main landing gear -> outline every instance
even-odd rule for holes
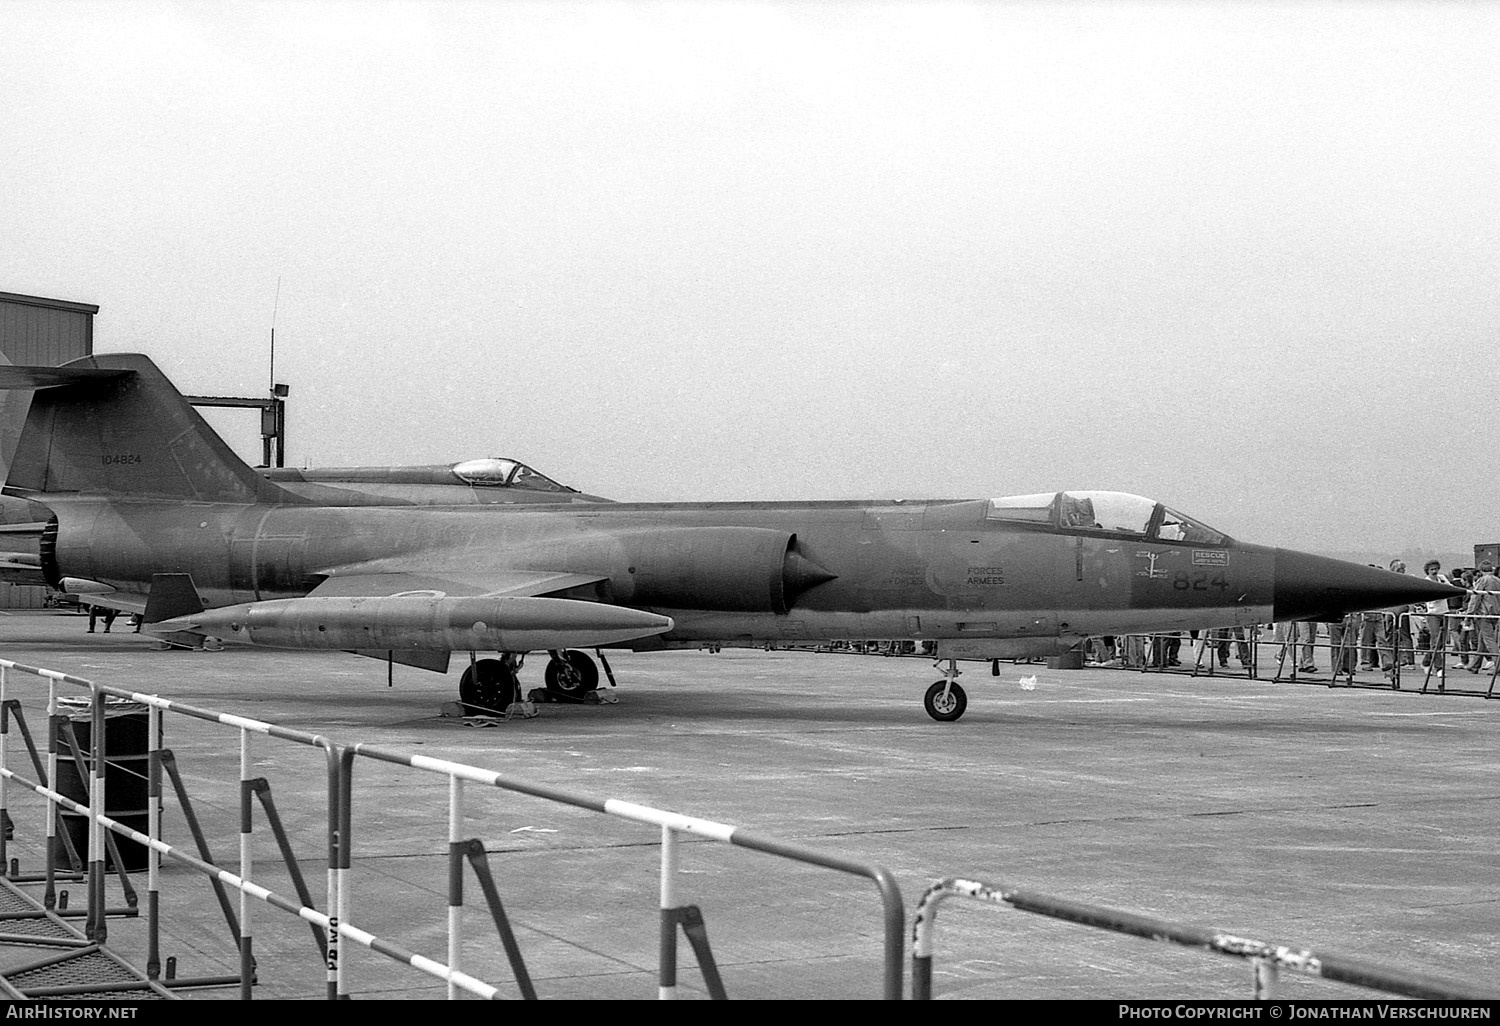
[[[466,716],[504,716],[508,707],[519,698],[518,671],[524,660],[524,654],[504,653],[500,659],[489,658],[475,660],[471,652],[470,666],[464,670],[459,682],[459,697]]]
[[[544,679],[547,690],[560,697],[581,700],[583,696],[597,689],[599,682],[599,670],[593,659],[582,651],[572,650],[564,651],[554,650],[549,653],[551,657],[544,671]]]
[[[459,684],[459,697],[465,716],[504,716],[510,705],[522,698],[518,673],[524,663],[525,653],[507,653],[498,658],[477,659],[470,652],[470,664],[462,673]],[[587,653],[575,650],[554,650],[543,672],[547,693],[560,701],[589,702],[599,685],[599,666]],[[613,676],[601,652],[599,657],[613,686]]]
[[[963,688],[956,683],[956,678],[962,672],[957,669],[956,660],[949,659],[943,673],[944,679],[936,682],[928,689],[924,697],[924,706],[928,714],[934,719],[941,722],[950,722],[958,720],[966,711],[967,697]]]

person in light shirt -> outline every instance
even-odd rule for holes
[[[1422,666],[1429,666],[1435,657],[1441,667],[1446,647],[1444,633],[1444,615],[1448,609],[1448,599],[1437,599],[1425,603],[1426,631],[1429,640],[1422,659]],[[1436,560],[1429,560],[1424,565],[1424,575],[1427,580],[1446,585],[1450,584],[1449,579],[1441,573],[1440,562]]]

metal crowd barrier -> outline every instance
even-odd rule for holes
[[[1484,698],[1500,697],[1495,694],[1496,679],[1500,669],[1500,615],[1478,614],[1466,614],[1454,611],[1443,615],[1442,635],[1448,649],[1444,656],[1457,656],[1466,664],[1479,664],[1469,671],[1485,681]],[[1490,665],[1486,667],[1481,664],[1487,659]],[[1464,630],[1466,624],[1471,626],[1470,630]],[[1491,636],[1488,640],[1483,636],[1487,633]],[[1455,671],[1462,667],[1451,667]]]
[[[1500,634],[1500,616],[1451,612],[1441,615],[1440,631],[1424,645],[1420,643],[1427,614],[1378,612],[1352,615],[1341,624],[1279,623],[1274,637],[1267,641],[1265,627],[1201,630],[1196,638],[1180,633],[1117,636],[1115,656],[1122,668],[1146,672],[1198,676],[1262,679],[1261,650],[1270,648],[1275,664],[1267,679],[1283,682],[1495,698],[1500,659],[1479,647],[1455,647],[1454,638],[1472,638],[1475,646],[1484,644],[1478,630],[1460,632],[1460,625],[1494,621]],[[1454,679],[1461,667],[1448,665],[1456,657],[1469,661],[1488,658],[1489,664],[1482,668],[1481,689],[1463,688],[1464,678]],[[1423,682],[1415,689],[1402,687],[1404,681],[1419,674]],[[1235,671],[1221,658],[1229,654],[1241,667]],[[1376,678],[1356,679],[1359,673],[1380,675]]]
[[[1460,667],[1448,664],[1455,656],[1466,662],[1482,660],[1485,651],[1456,643],[1464,635],[1461,625],[1478,621],[1500,621],[1500,617],[1452,611],[1440,614],[1412,612],[1395,613],[1379,611],[1352,615],[1341,624],[1323,625],[1328,642],[1306,641],[1289,633],[1279,650],[1276,679],[1325,684],[1329,686],[1373,687],[1402,690],[1405,677],[1421,675],[1422,682],[1415,692],[1494,698],[1495,674],[1500,671],[1500,661],[1491,658],[1483,691],[1463,688],[1450,679]],[[1330,680],[1321,678],[1322,668],[1317,668],[1317,679],[1309,680],[1298,652],[1328,651]],[[1373,683],[1355,680],[1357,672],[1380,673],[1383,679]],[[1300,632],[1316,625],[1298,623],[1294,627]],[[1432,618],[1439,620],[1435,634],[1430,630]]]
[[[1159,941],[1250,961],[1253,975],[1252,995],[1255,1000],[1273,1000],[1279,996],[1280,971],[1286,969],[1331,981],[1409,997],[1440,1000],[1495,999],[1496,993],[1483,993],[1470,985],[1383,967],[1354,958],[1269,943],[1216,930],[1182,925],[1104,907],[968,879],[948,878],[931,886],[918,903],[913,925],[912,999],[932,999],[932,970],[938,905],[949,896],[964,897],[1116,933]]]
[[[461,988],[484,997],[494,997],[493,989],[461,973],[462,913],[462,860],[478,841],[462,842],[459,835],[463,819],[463,782],[471,782],[659,827],[661,835],[659,998],[672,1000],[677,994],[676,934],[680,925],[693,946],[711,996],[726,998],[708,943],[700,909],[678,904],[679,834],[690,834],[812,865],[867,878],[875,884],[883,905],[884,999],[898,1000],[902,997],[904,910],[899,888],[890,873],[881,866],[862,863],[722,823],[685,816],[618,799],[601,799],[507,777],[498,773],[430,757],[405,754],[359,743],[343,750],[341,837],[352,838],[351,812],[354,758],[363,757],[447,776],[449,783],[450,890],[449,895],[449,997]],[[338,905],[346,921],[340,927],[353,939],[365,944],[367,935],[350,933],[347,921],[352,905],[348,877],[342,877]],[[513,951],[513,942],[505,942],[523,991],[530,985]],[[340,871],[347,870],[348,846],[341,852]],[[509,928],[501,925],[502,938]]]
[[[145,845],[148,861],[148,975],[156,981],[160,968],[159,927],[160,859],[163,855],[241,894],[237,921],[221,891],[220,900],[241,954],[239,977],[178,981],[179,986],[239,983],[241,998],[249,999],[255,979],[252,916],[255,900],[310,923],[324,961],[328,998],[349,997],[341,938],[447,982],[450,999],[464,992],[494,999],[499,989],[462,971],[464,860],[477,875],[523,996],[536,996],[478,840],[462,838],[465,781],[659,827],[661,839],[658,997],[671,998],[677,994],[677,930],[681,928],[694,948],[711,997],[725,997],[699,908],[679,904],[677,884],[680,834],[688,834],[869,879],[875,885],[883,907],[883,993],[888,1000],[902,996],[904,912],[899,888],[888,870],[718,822],[681,815],[617,799],[600,799],[462,764],[365,745],[340,746],[326,738],[0,659],[0,821],[9,822],[10,788],[13,783],[46,799],[46,904],[56,905],[57,808],[89,818],[87,935],[101,946],[106,941],[105,860],[111,834]],[[352,923],[352,788],[355,760],[360,757],[448,777],[449,896],[446,963],[413,953]],[[913,998],[930,998],[937,907],[946,897],[958,895],[1088,926],[1251,960],[1256,998],[1273,997],[1282,968],[1413,998],[1467,999],[1477,995],[1468,985],[1384,968],[1355,959],[1289,947],[971,880],[951,878],[932,885],[919,903],[913,925]],[[239,873],[215,866],[187,801],[183,810],[200,849],[197,857],[160,839],[162,771],[175,774],[170,751],[162,747],[162,714],[169,712],[231,727],[239,734]],[[316,908],[301,881],[265,781],[251,776],[253,736],[258,734],[322,751],[327,778],[328,844],[327,913]],[[146,707],[149,727],[149,811],[147,831],[141,832],[106,815],[106,702],[113,697]],[[29,779],[9,767],[10,729],[13,703],[8,693],[13,672],[46,679],[49,721],[46,782]],[[59,792],[58,685],[89,689],[92,767],[86,805]],[[299,894],[281,895],[253,881],[253,800],[257,797],[266,811]],[[0,865],[5,859],[5,831],[0,829]]]
[[[692,944],[712,996],[725,997],[700,909],[677,903],[679,834],[694,834],[747,849],[866,878],[875,884],[883,905],[883,989],[886,999],[900,999],[903,982],[904,907],[898,886],[888,870],[725,824],[613,799],[600,799],[509,778],[475,767],[361,745],[342,747],[327,738],[93,682],[80,677],[0,659],[0,822],[8,823],[12,783],[45,799],[46,908],[57,905],[55,859],[68,843],[57,834],[58,809],[88,817],[88,938],[102,946],[108,937],[105,898],[106,848],[128,889],[128,876],[112,837],[121,836],[146,848],[148,882],[148,973],[154,984],[160,974],[160,857],[164,855],[204,876],[213,885],[241,958],[239,976],[163,981],[166,986],[219,986],[238,983],[242,1000],[251,998],[257,968],[252,939],[255,900],[310,923],[325,968],[328,999],[349,997],[341,938],[447,982],[450,999],[466,992],[489,998],[499,997],[499,989],[462,971],[463,861],[468,860],[477,876],[524,997],[536,997],[478,840],[460,838],[465,780],[656,826],[661,829],[659,998],[676,996],[676,941],[679,926]],[[449,782],[449,902],[447,963],[411,952],[352,923],[352,776],[357,756],[445,775]],[[162,744],[162,714],[169,712],[231,727],[239,733],[239,872],[215,865],[170,753]],[[319,910],[305,887],[265,779],[251,777],[253,736],[257,734],[321,750],[326,768],[328,870],[326,911]],[[111,697],[146,708],[148,720],[148,813],[145,833],[107,814],[105,776],[111,765],[105,727],[106,704]],[[59,791],[59,684],[89,690],[91,724],[88,802],[78,802]],[[298,895],[292,898],[254,882],[253,799],[261,800]],[[43,768],[18,706],[6,693],[15,672],[47,680],[48,758]],[[162,771],[171,774],[199,852],[197,857],[161,839]],[[13,771],[7,762],[12,721],[21,728],[42,782]],[[224,891],[226,885],[240,894],[237,918]],[[0,829],[0,866],[5,864],[5,831]]]
[[[7,714],[0,718],[0,816],[9,817],[9,785],[14,782],[46,799],[46,866],[44,904],[51,909],[56,903],[55,857],[58,846],[56,806],[89,817],[87,936],[103,945],[108,933],[104,883],[106,846],[122,876],[126,873],[117,847],[106,843],[107,831],[143,845],[147,853],[148,899],[148,977],[160,977],[160,857],[164,855],[199,872],[213,882],[240,956],[240,976],[168,981],[178,986],[221,985],[238,981],[242,999],[250,999],[255,975],[253,947],[253,898],[309,921],[328,967],[328,996],[333,997],[338,935],[328,933],[332,917],[313,908],[265,781],[251,776],[251,738],[255,733],[322,750],[327,774],[329,883],[333,880],[338,762],[336,749],[328,739],[238,716],[217,713],[155,696],[115,688],[70,675],[0,659],[0,706]],[[231,873],[213,863],[169,751],[162,748],[162,712],[170,712],[237,728],[240,740],[239,837],[239,874]],[[148,830],[143,833],[106,815],[106,773],[109,768],[106,723],[107,702],[110,697],[146,707],[148,719]],[[48,681],[49,743],[45,785],[10,770],[7,759],[12,706],[7,694],[10,673],[30,674]],[[59,683],[89,689],[91,712],[91,770],[87,805],[72,800],[58,791]],[[261,800],[298,893],[294,900],[252,882],[253,798]],[[186,818],[203,857],[194,856],[160,839],[161,783],[164,766],[173,776]],[[224,884],[241,894],[237,919],[222,891]],[[0,833],[0,864],[4,863],[4,839]]]

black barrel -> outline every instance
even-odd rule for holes
[[[110,696],[105,703],[105,815],[141,833],[149,832],[149,715],[146,705]],[[60,727],[57,792],[87,806],[93,766],[92,753],[92,714],[88,698],[63,698],[58,700],[59,714],[67,723]],[[66,830],[81,860],[88,859],[88,817],[65,809],[60,811],[62,828]],[[115,839],[125,871],[141,871],[147,867],[148,848],[117,833]],[[67,737],[67,725],[75,736],[86,778],[81,780]],[[59,838],[54,845],[54,857],[59,865],[68,865],[67,851]],[[114,859],[106,854],[106,867],[114,869]]]

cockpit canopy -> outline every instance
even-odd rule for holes
[[[526,465],[513,460],[498,458],[481,458],[455,464],[451,469],[453,474],[466,483],[478,487],[508,487],[547,492],[567,492],[571,490],[543,475]]]
[[[1038,524],[1073,530],[1105,532],[1158,541],[1178,541],[1219,546],[1228,540],[1226,535],[1150,499],[1133,494],[1103,491],[1068,491],[997,498],[990,500],[986,519]]]

